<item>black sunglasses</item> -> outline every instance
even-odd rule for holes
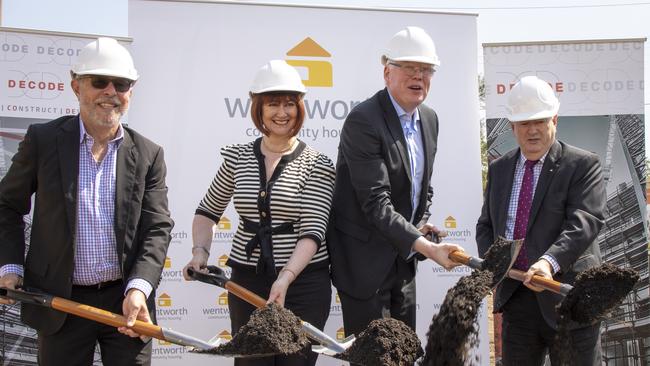
[[[97,76],[93,75],[91,76],[87,76],[81,77],[78,79],[89,78],[91,84],[95,89],[102,90],[106,88],[111,83],[112,83],[116,91],[122,93],[129,91],[131,89],[135,82],[132,80],[124,78],[114,78],[102,76]]]

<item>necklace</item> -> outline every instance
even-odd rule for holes
[[[294,139],[293,143],[292,141],[289,146],[279,150],[272,149],[269,145],[266,139],[262,138],[262,142],[266,150],[272,153],[279,154],[284,154],[292,150],[296,144],[297,140],[298,139]]]

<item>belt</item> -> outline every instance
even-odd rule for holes
[[[260,247],[260,257],[258,260],[256,268],[257,273],[264,273],[270,275],[276,275],[276,270],[273,255],[273,245],[272,234],[285,234],[294,233],[294,227],[292,222],[287,222],[275,227],[265,226],[242,217],[244,231],[256,234],[245,246],[245,250],[248,260],[249,260],[255,248]]]
[[[120,286],[123,282],[122,279],[117,279],[115,280],[108,281],[97,283],[98,284],[86,285],[73,285],[73,288],[77,289],[88,290],[99,290],[114,286],[120,284]]]

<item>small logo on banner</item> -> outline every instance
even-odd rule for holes
[[[333,87],[333,68],[331,62],[323,60],[304,59],[303,57],[331,58],[331,54],[311,38],[307,37],[287,52],[286,55],[289,56],[302,57],[299,59],[286,59],[287,63],[297,68],[306,68],[307,72],[307,78],[302,80],[306,87]]]
[[[444,227],[449,229],[453,229],[457,227],[457,223],[455,218],[453,216],[449,216],[445,219],[444,223]]]
[[[158,339],[158,345],[163,346],[170,346],[172,343],[168,341],[164,340]]]
[[[228,306],[228,292],[223,292],[222,294],[218,296],[217,303],[218,305],[223,306]]]
[[[171,258],[167,257],[166,256],[164,264],[164,268],[167,269],[171,268],[172,264],[171,262]]]
[[[345,339],[345,334],[344,327],[342,327],[338,329],[336,333],[336,339],[340,341],[344,339]]]
[[[335,302],[338,304],[340,304],[340,298],[338,292],[336,292],[335,297]]]
[[[226,217],[227,216],[222,216],[217,226],[218,231],[219,230],[226,231],[231,230],[232,223],[231,225],[231,220]]]
[[[226,330],[223,330],[222,332],[218,334],[218,337],[224,340],[229,341],[233,338],[232,337],[231,333]]]
[[[172,304],[172,300],[171,298],[168,294],[164,293],[158,297],[157,305],[161,307],[170,307]]]
[[[221,268],[226,268],[227,266],[227,264],[226,264],[229,258],[228,255],[224,254],[219,257],[218,258],[217,262],[217,266]]]

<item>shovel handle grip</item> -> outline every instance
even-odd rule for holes
[[[453,260],[455,262],[460,263],[466,265],[468,265],[472,257],[461,251],[453,251],[448,255],[449,259]]]
[[[53,297],[51,304],[51,308],[58,310],[84,318],[115,327],[127,327],[127,319],[123,316],[101,309],[87,305],[82,304],[58,297]],[[162,340],[166,340],[160,327],[155,325],[138,320],[136,320],[135,325],[129,328],[140,334]]]
[[[225,289],[231,293],[244,300],[256,307],[261,308],[266,306],[266,300],[249,290],[231,281],[227,281],[225,284]]]
[[[554,292],[554,293],[566,295],[563,287],[564,284],[560,282],[537,275],[533,275],[531,283],[546,290]],[[514,269],[510,269],[508,272],[508,277],[523,282],[525,278],[525,272],[520,270]]]

